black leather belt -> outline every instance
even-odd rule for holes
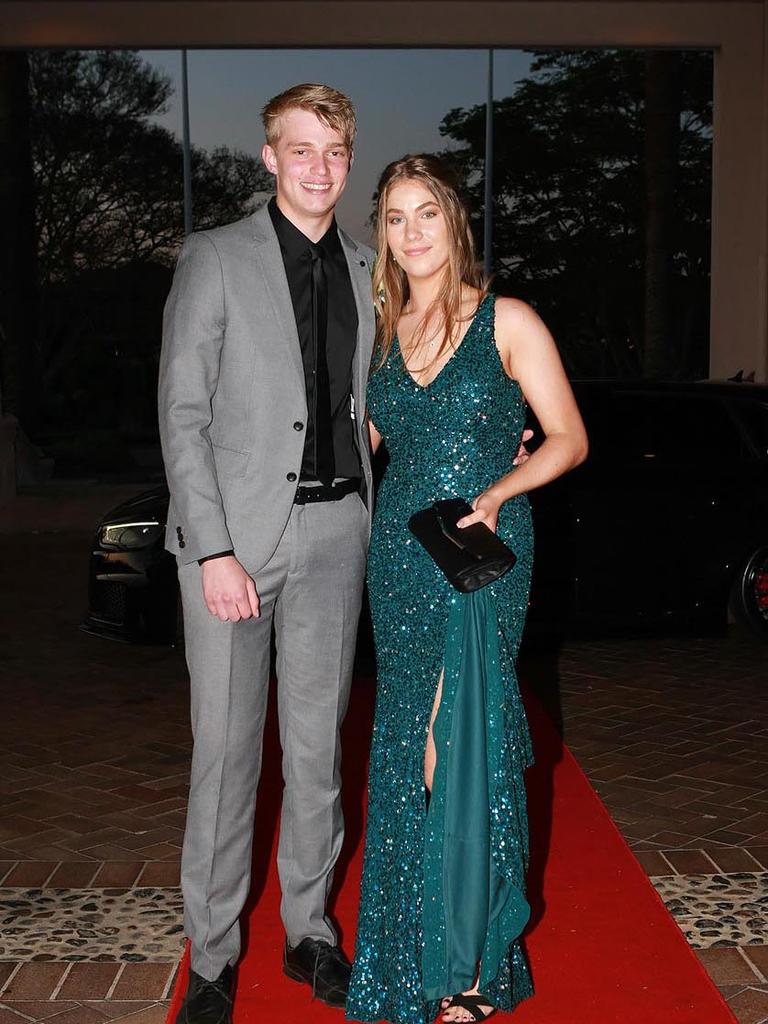
[[[293,503],[302,504],[336,501],[352,493],[360,493],[361,478],[351,478],[335,483],[331,486],[319,485],[299,485]]]

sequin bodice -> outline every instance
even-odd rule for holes
[[[371,419],[384,437],[390,460],[379,494],[379,506],[394,501],[404,507],[413,498],[413,511],[424,504],[424,499],[458,495],[472,499],[494,481],[510,471],[525,422],[525,405],[519,385],[506,376],[494,345],[494,297],[486,297],[457,349],[432,382],[422,388],[405,369],[397,340],[385,365],[374,373],[369,383],[368,406]]]
[[[352,1020],[423,1024],[434,1019],[438,1004],[424,996],[424,921],[428,923],[438,946],[445,937],[423,903],[425,844],[433,840],[425,813],[424,750],[437,683],[444,665],[449,613],[460,598],[406,527],[409,516],[439,498],[454,496],[471,500],[512,469],[526,417],[521,387],[505,375],[494,340],[494,297],[489,295],[481,304],[460,345],[431,384],[420,387],[406,371],[397,341],[384,365],[373,372],[368,389],[368,413],[384,439],[390,459],[378,492],[368,566],[368,583],[377,661],[377,702],[371,753],[366,851],[356,949],[347,1013]],[[505,696],[494,762],[493,797],[489,808],[496,868],[522,892],[528,844],[522,771],[530,761],[530,745],[513,666],[525,619],[533,553],[531,521],[527,497],[521,494],[505,504],[499,515],[498,532],[518,556],[514,568],[488,588],[498,620],[500,663]],[[498,1006],[509,1008],[531,992],[526,961],[517,941],[503,948],[498,972],[486,989]]]

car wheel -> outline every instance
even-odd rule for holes
[[[748,558],[735,578],[731,592],[730,607],[736,619],[745,625],[763,640],[768,641],[768,546],[758,549]]]

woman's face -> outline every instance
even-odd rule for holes
[[[412,278],[428,278],[442,271],[448,263],[450,241],[447,221],[434,196],[424,184],[414,179],[407,179],[398,182],[388,190],[385,213],[387,242],[391,253],[408,276]]]

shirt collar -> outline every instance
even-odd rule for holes
[[[296,259],[319,248],[324,254],[329,255],[340,247],[337,224],[334,217],[327,231],[318,242],[314,243],[283,214],[277,204],[276,197],[272,196],[268,204],[268,211],[282,250],[286,256]]]

